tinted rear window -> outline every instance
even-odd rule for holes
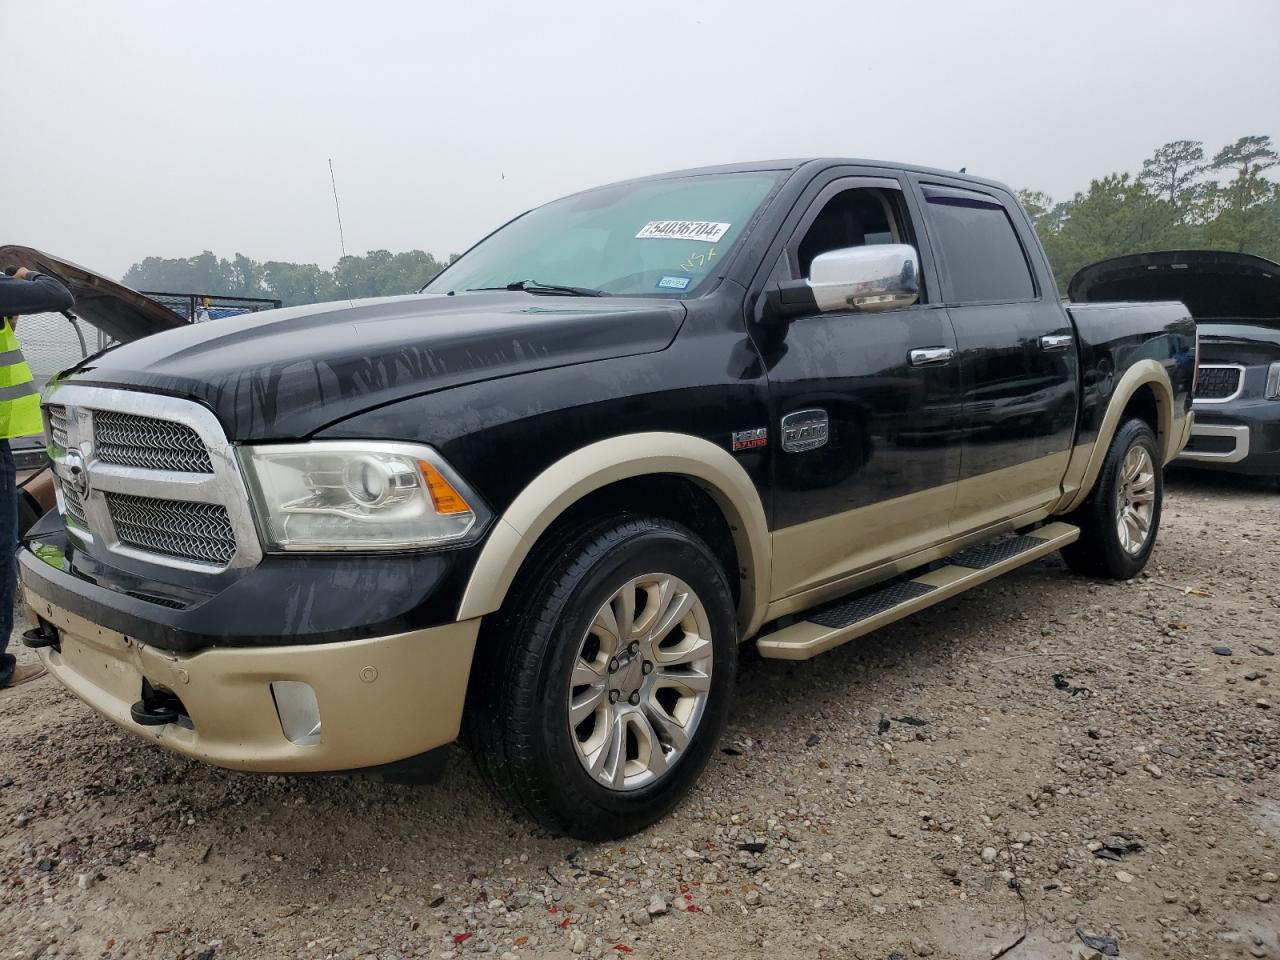
[[[950,288],[949,301],[955,303],[1022,300],[1034,298],[1034,285],[1023,248],[1004,208],[978,195],[966,195],[960,191],[933,191],[926,189],[930,223],[935,243],[939,246]]]

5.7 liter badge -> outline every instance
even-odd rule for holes
[[[767,445],[767,428],[758,428],[748,430],[732,432],[731,449],[735,452],[758,448]]]

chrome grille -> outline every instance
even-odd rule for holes
[[[60,490],[68,533],[82,555],[111,565],[113,555],[208,574],[249,568],[261,561],[262,553],[246,489],[233,448],[211,410],[190,400],[136,391],[59,382],[47,386],[44,396],[55,482]]]
[[[222,505],[173,500],[165,500],[119,493],[106,493],[105,498],[117,538],[121,543],[143,550],[194,562],[225,566],[236,553],[236,539],[227,511]]]
[[[180,423],[115,411],[93,410],[93,423],[97,456],[102,462],[148,469],[209,474],[214,473],[207,447],[194,430]]]
[[[64,449],[68,446],[68,415],[65,407],[60,405],[52,405],[47,408],[50,428],[50,438],[54,445]]]
[[[66,514],[81,527],[87,530],[89,526],[83,503],[78,492],[69,486],[62,485],[62,496]]]
[[[1195,394],[1195,399],[1206,400],[1224,400],[1234,397],[1239,391],[1242,372],[1241,368],[1234,366],[1215,366],[1202,364],[1199,371]]]

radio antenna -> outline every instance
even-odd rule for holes
[[[347,255],[339,202],[332,160],[330,157],[328,162],[331,178],[331,184],[334,198],[342,255],[345,259]]]

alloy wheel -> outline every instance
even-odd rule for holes
[[[627,581],[601,606],[581,640],[569,684],[567,707],[569,730],[580,762],[593,779],[612,790],[627,791],[650,785],[670,772],[689,747],[704,712],[710,690],[714,656],[709,619],[705,606],[688,584],[671,574],[653,572]]]
[[[1137,555],[1143,550],[1149,538],[1155,509],[1156,487],[1156,475],[1152,458],[1144,446],[1134,445],[1126,454],[1118,474],[1118,487],[1116,503],[1116,528],[1122,548],[1131,555]]]

